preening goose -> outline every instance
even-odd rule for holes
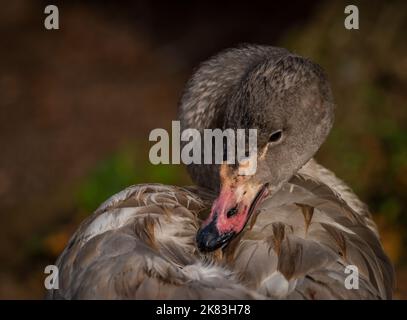
[[[197,186],[184,188],[157,184],[145,184],[132,186],[113,196],[98,208],[78,229],[57,261],[59,269],[59,288],[48,292],[47,297],[55,299],[362,299],[388,299],[392,297],[394,278],[393,268],[381,245],[376,227],[367,208],[346,184],[312,158],[327,136],[332,126],[334,105],[330,88],[322,69],[313,62],[280,48],[264,46],[247,46],[225,51],[203,63],[189,81],[181,99],[179,114],[182,128],[194,128],[201,131],[205,128],[254,128],[258,130],[257,145],[257,172],[253,175],[239,175],[239,165],[189,165],[188,170]],[[358,288],[346,286],[347,266],[358,271]]]

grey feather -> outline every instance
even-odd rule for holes
[[[180,103],[179,116],[183,128],[221,128],[254,127],[260,130],[259,147],[267,151],[266,160],[260,163],[256,177],[259,181],[274,184],[274,193],[264,200],[243,231],[226,248],[210,253],[199,253],[195,241],[197,230],[208,214],[219,187],[219,166],[191,165],[188,169],[197,186],[183,188],[153,184],[132,186],[113,196],[100,206],[78,229],[57,261],[60,289],[49,291],[46,297],[56,299],[337,299],[391,299],[394,286],[394,270],[381,245],[377,229],[367,208],[347,186],[330,171],[314,161],[312,157],[325,139],[333,123],[333,102],[331,92],[323,70],[309,60],[293,54],[284,49],[264,46],[244,46],[237,49],[226,50],[201,65],[188,83]],[[281,126],[289,129],[285,141],[271,151],[266,149],[269,133]],[[359,290],[350,290],[345,287],[347,265],[355,265],[359,271]]]

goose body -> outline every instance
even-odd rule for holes
[[[324,139],[332,124],[330,114],[323,110],[326,120],[321,120],[318,114],[311,120],[324,122],[302,131],[305,135],[309,134],[310,146],[293,160],[286,156],[289,168],[275,173],[267,162],[259,163],[257,175],[242,182],[236,178],[223,178],[217,165],[190,165],[188,169],[197,186],[183,188],[156,184],[145,184],[132,186],[113,196],[98,208],[77,230],[56,263],[59,268],[59,289],[49,291],[46,297],[54,299],[333,299],[388,299],[392,297],[394,278],[393,269],[381,245],[376,227],[367,208],[347,186],[330,171],[317,163],[312,157]],[[290,81],[302,81],[314,91],[314,86],[307,73],[323,77],[311,62],[279,48],[256,46],[250,46],[223,52],[200,67],[188,84],[180,104],[180,119],[183,126],[200,129],[222,127],[221,119],[230,126],[241,127],[255,126],[261,131],[267,131],[263,122],[269,115],[265,112],[258,116],[251,114],[252,120],[236,115],[244,99],[256,100],[258,78],[272,86],[273,94],[290,89]],[[257,186],[259,180],[272,183],[269,191],[252,213],[236,213],[246,219],[242,230],[229,229],[227,242],[211,244],[221,232],[219,220],[225,207],[236,202],[238,207],[247,200],[223,197],[225,189],[235,191],[242,186]],[[304,101],[326,101],[324,108],[331,109],[329,93],[323,85],[318,85],[322,98],[307,97]],[[267,152],[274,149],[274,157],[285,153],[277,144],[263,142],[261,135],[259,145]],[[358,272],[357,288],[346,287],[349,266]],[[296,152],[288,137],[281,144],[285,143],[291,154]],[[280,103],[286,105],[291,101],[282,99],[274,98],[273,109]],[[235,110],[227,115],[228,105],[232,100]],[[273,120],[272,127],[280,122]],[[300,122],[308,119],[302,115]],[[318,130],[320,136],[312,136]],[[294,99],[295,103],[305,104]]]

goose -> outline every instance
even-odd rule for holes
[[[195,185],[183,187],[155,184],[133,185],[111,197],[80,225],[57,260],[59,288],[48,290],[46,297],[50,299],[391,299],[394,286],[394,269],[382,247],[377,228],[367,207],[334,173],[317,163],[313,157],[328,135],[334,120],[334,101],[328,80],[322,68],[314,62],[281,48],[259,45],[245,45],[223,51],[201,64],[187,83],[179,103],[179,118],[182,128],[195,128],[201,132],[206,128],[257,128],[257,169],[254,175],[240,175],[238,169],[242,164],[189,164],[187,169]]]

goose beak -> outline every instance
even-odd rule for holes
[[[249,218],[267,194],[268,192],[268,185],[255,186],[247,182],[235,185],[225,184],[221,190],[219,196],[214,203],[209,217],[203,224],[196,237],[198,247],[200,251],[206,252],[215,250],[221,247],[225,247],[233,238],[243,230]]]
[[[216,216],[215,219],[211,221],[204,227],[199,230],[196,238],[198,249],[202,252],[208,252],[213,251],[217,249],[226,245],[235,236],[234,232],[228,232],[221,235],[218,231],[216,225]]]

